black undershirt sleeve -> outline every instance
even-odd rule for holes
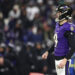
[[[54,43],[52,46],[48,51],[51,55],[52,52],[54,52]]]
[[[64,35],[68,40],[69,46],[69,51],[65,57],[65,58],[70,59],[73,54],[75,51],[75,33],[71,31],[66,31]]]
[[[54,43],[50,48],[44,49],[41,54],[42,55],[47,51],[48,51],[50,55],[53,51],[54,53]]]

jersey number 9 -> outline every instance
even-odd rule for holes
[[[56,47],[58,43],[57,34],[54,34],[54,35],[55,47]]]

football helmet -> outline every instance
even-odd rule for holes
[[[67,5],[62,5],[58,6],[58,8],[56,10],[57,12],[61,12],[61,14],[58,19],[60,20],[58,21],[61,21],[65,19],[69,19],[69,17],[72,17],[72,13],[73,11],[71,7]]]

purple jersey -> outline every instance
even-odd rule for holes
[[[71,31],[75,32],[75,26],[72,24],[67,22],[65,23],[61,26],[59,26],[58,22],[56,25],[54,38],[55,42],[55,49],[54,50],[55,56],[64,56],[68,53],[69,49],[69,46],[68,41],[66,37],[64,35],[66,31]]]

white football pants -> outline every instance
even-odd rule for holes
[[[59,69],[57,66],[59,65],[62,60],[55,60],[55,66],[57,75],[69,75],[69,67],[71,60],[67,61],[67,63],[64,67],[64,68]]]

